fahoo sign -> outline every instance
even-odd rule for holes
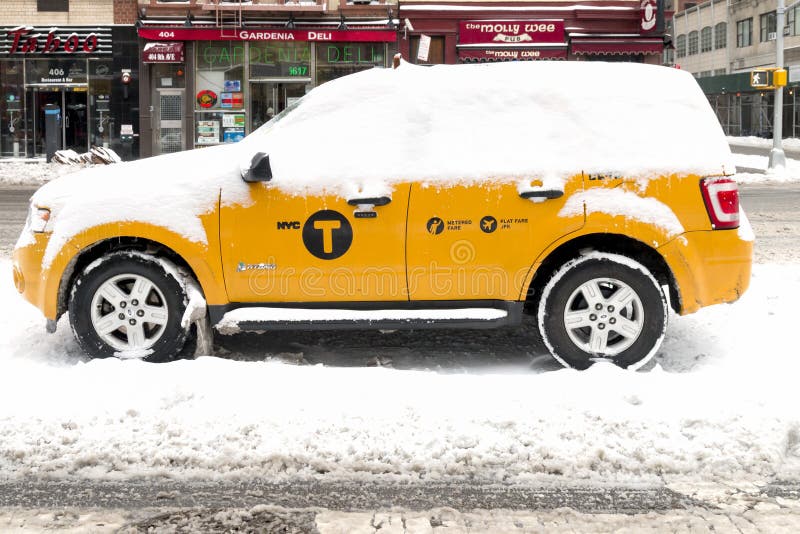
[[[495,45],[502,44],[528,44],[532,45],[539,44],[565,43],[565,29],[563,20],[478,20],[474,21],[461,21],[459,27],[459,45],[472,44]]]
[[[61,56],[84,55],[111,55],[111,33],[109,28],[70,27],[64,28],[54,27],[40,28],[29,26],[16,26],[18,27],[0,29],[0,55],[29,56]]]

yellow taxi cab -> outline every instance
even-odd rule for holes
[[[521,63],[372,69],[323,84],[240,142],[82,171],[47,183],[32,197],[29,218],[14,251],[14,280],[20,294],[43,311],[50,332],[65,312],[79,345],[91,356],[172,360],[191,352],[210,353],[212,329],[228,334],[247,330],[361,328],[487,328],[534,323],[551,354],[562,364],[583,370],[601,359],[635,370],[656,355],[665,334],[670,307],[679,315],[738,299],[749,284],[753,237],[739,203],[730,152],[714,113],[689,73],[646,65],[567,62]]]

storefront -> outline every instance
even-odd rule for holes
[[[151,132],[144,132],[148,120],[143,120],[143,153],[158,154],[205,146],[236,142],[291,105],[315,86],[341,76],[369,68],[389,66],[397,34],[395,30],[377,29],[315,30],[254,28],[236,30],[213,28],[157,28],[141,27],[138,34],[145,40],[142,56],[143,83],[149,83],[149,91],[142,94],[142,109],[152,109]]]
[[[400,18],[403,22],[398,48],[406,61],[421,64],[539,60],[592,60],[660,63],[665,44],[663,3],[652,0],[644,0],[640,3],[624,2],[581,3],[566,4],[559,2],[513,3],[440,3],[436,4],[405,2],[400,5]]]
[[[131,27],[18,27],[0,28],[0,157],[39,157],[45,155],[44,106],[55,103],[61,110],[58,136],[61,148],[85,152],[92,146],[111,147],[127,159],[137,156],[133,128],[138,122],[137,68],[135,30]],[[123,71],[129,74],[123,82]],[[131,132],[122,138],[120,132]]]

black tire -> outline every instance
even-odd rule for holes
[[[614,254],[594,252],[570,261],[555,273],[543,289],[538,306],[538,326],[543,340],[554,358],[565,366],[583,370],[597,361],[610,361],[623,368],[637,369],[645,365],[655,354],[663,341],[668,315],[666,298],[658,283],[646,268],[630,258]],[[632,301],[619,310],[613,306],[617,300],[626,302],[629,297]],[[568,317],[576,321],[570,329],[564,324]],[[592,293],[592,288],[599,289],[599,295]],[[595,347],[604,347],[599,352]],[[620,327],[628,328],[626,333]]]
[[[165,269],[165,261],[136,251],[120,251],[112,253],[89,265],[77,278],[70,293],[69,306],[70,325],[80,347],[92,358],[120,357],[125,358],[136,358],[154,362],[171,361],[183,356],[182,351],[189,335],[180,325],[188,300],[184,287],[175,277],[176,269]],[[103,336],[95,328],[92,318],[93,307],[92,303],[98,290],[111,280],[120,280],[117,286],[124,296],[130,285],[127,276],[131,281],[145,279],[156,288],[149,292],[150,303],[165,309],[167,317],[164,325],[155,325],[139,319],[146,339],[148,329],[153,341],[151,346],[139,351],[127,351],[123,348],[113,346],[106,339],[111,335],[119,339],[118,344],[128,343],[125,326]],[[132,301],[138,305],[138,301],[126,300],[125,308],[120,308],[101,298],[101,304],[95,304],[102,320],[114,316],[122,320],[124,314],[126,321],[137,320],[136,313],[131,314]]]

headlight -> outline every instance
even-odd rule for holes
[[[50,219],[51,213],[49,209],[45,208],[40,208],[31,204],[29,215],[29,227],[34,232],[40,233],[45,231],[47,224]]]

